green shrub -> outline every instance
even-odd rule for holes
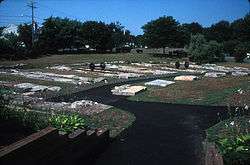
[[[8,104],[9,106],[10,100],[11,99],[7,96],[13,92],[13,91],[6,88],[0,88],[0,109],[2,109],[6,107]]]
[[[231,56],[233,56],[235,51],[236,46],[239,44],[239,41],[235,40],[231,40],[223,42],[223,48],[224,52],[230,55]]]
[[[12,120],[16,121],[24,126],[25,126],[32,129],[32,130],[37,131],[46,127],[50,125],[56,128],[60,131],[68,133],[70,133],[79,128],[83,128],[86,124],[85,120],[83,118],[76,114],[68,114],[70,115],[62,114],[56,114],[54,115],[36,112],[23,107],[12,105],[10,103],[9,94],[13,91],[4,88],[0,88],[0,119],[3,120]]]
[[[178,60],[175,64],[176,69],[179,69],[180,67],[180,62]]]
[[[75,114],[73,115],[68,115],[61,114],[57,115],[53,115],[52,117],[50,117],[49,121],[52,126],[56,128],[60,131],[67,133],[70,133],[77,129],[82,128],[84,128],[85,124],[85,120],[81,117],[80,116]]]
[[[226,165],[247,165],[250,161],[250,134],[246,135],[242,135],[237,137],[231,138],[225,138],[220,140],[216,143],[220,151],[220,152],[223,156],[224,162]]]
[[[237,45],[234,52],[234,55],[236,62],[243,62],[244,60],[247,56],[248,48],[247,43],[242,43],[238,45]]]
[[[224,61],[225,57],[223,53],[223,49],[222,45],[215,41],[211,41],[207,42],[204,36],[205,35],[198,34],[196,35],[192,35],[191,38],[190,44],[188,48],[188,52],[191,56],[191,57],[195,62],[202,63],[220,62]]]
[[[13,120],[21,124],[22,125],[31,129],[34,131],[37,131],[42,129],[49,125],[45,115],[44,114],[31,111],[28,111],[26,108],[22,107],[15,107],[11,108],[7,107],[8,108],[1,109],[0,114],[0,119],[3,120]]]

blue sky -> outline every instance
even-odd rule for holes
[[[35,11],[36,20],[42,24],[43,19],[52,16],[68,17],[82,21],[90,20],[103,21],[107,23],[118,21],[134,34],[142,34],[141,27],[149,21],[164,15],[170,15],[172,16],[181,23],[198,22],[204,26],[208,26],[220,20],[225,20],[232,21],[246,15],[250,8],[247,0],[35,0],[37,8]],[[27,3],[31,0],[4,0],[0,5],[0,26],[7,25],[11,23],[17,24],[30,21],[31,10],[27,7]]]

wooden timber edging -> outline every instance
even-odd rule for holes
[[[205,154],[204,159],[204,165],[224,165],[223,160],[223,159],[222,155],[221,155],[216,147],[215,143],[208,142],[207,140],[203,143],[204,147]]]
[[[91,162],[100,154],[105,150],[110,141],[109,130],[104,129],[88,130],[79,129],[69,134],[60,134],[56,128],[48,127],[38,132],[34,133],[27,137],[21,140],[11,144],[5,147],[0,150],[0,164],[63,164],[76,164],[76,162],[81,161],[87,164]]]

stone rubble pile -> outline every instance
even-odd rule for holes
[[[106,64],[106,69],[118,69],[119,68],[118,65],[110,64]]]
[[[29,106],[30,108],[39,110],[48,111],[66,112],[70,112],[77,113],[84,115],[91,115],[99,113],[104,111],[112,107],[108,105],[102,104],[88,100],[84,100],[76,101],[72,103],[66,102],[47,102],[40,98],[33,99],[28,96],[22,96],[23,98],[16,102],[20,104],[23,103]]]
[[[248,76],[249,74],[250,73],[239,71],[234,71],[236,72],[232,72],[232,76]]]
[[[176,81],[191,81],[198,80],[198,77],[196,76],[189,75],[185,76],[178,76],[173,79]]]
[[[250,74],[250,70],[248,68],[238,67],[229,67],[221,66],[214,64],[205,64],[203,65],[190,65],[190,68],[201,69],[209,71],[218,72],[231,73],[233,75],[235,75],[235,71],[237,75],[238,72],[245,73],[240,75],[246,75]]]
[[[15,70],[12,70],[11,73],[6,73],[8,74],[22,76],[27,78],[34,79],[50,81],[61,82],[65,83],[69,83],[77,85],[87,84],[96,83],[100,82],[105,80],[105,78],[100,78],[102,77],[96,78],[86,77],[82,77],[74,75],[65,75],[52,73],[36,72],[23,72]]]
[[[0,69],[23,69],[24,65],[25,66],[27,65],[25,64],[19,63],[21,64],[17,64],[8,66],[0,66]]]
[[[124,72],[128,72],[140,74],[145,74],[143,75],[147,74],[160,75],[166,75],[178,73],[176,71],[162,70],[156,69],[152,69],[144,67],[140,67],[124,66],[119,66],[118,70]]]
[[[145,85],[154,86],[166,87],[167,86],[176,83],[172,81],[170,81],[157,79],[157,80],[152,81],[145,83]]]
[[[155,64],[147,63],[131,63],[131,65],[133,65],[143,67],[153,67],[154,65]]]
[[[19,83],[21,84],[17,84],[13,86],[20,89],[31,91],[29,92],[35,92],[47,90],[55,92],[57,92],[61,90],[61,87],[55,86],[48,86],[40,85],[29,83]]]
[[[58,65],[60,66],[54,66],[49,68],[49,69],[63,71],[69,71],[73,70],[69,67],[62,65]]]
[[[207,73],[203,76],[208,77],[214,78],[227,76],[226,75],[226,73],[222,72],[209,72]]]
[[[111,91],[113,95],[128,96],[133,96],[142,91],[146,90],[146,87],[144,86],[137,86],[125,85],[121,85],[123,86],[118,86],[114,87]]]
[[[178,72],[171,71],[159,70],[155,70],[154,72],[153,70],[153,75],[166,75],[175,74]]]
[[[168,67],[161,67],[161,69],[171,71],[180,72],[191,73],[195,74],[193,73],[202,74],[206,73],[206,70],[194,69],[179,69]]]
[[[117,75],[119,79],[126,79],[133,78],[137,78],[142,76],[142,74],[130,73],[120,73]]]

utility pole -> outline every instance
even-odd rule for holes
[[[249,4],[249,10],[248,14],[250,14],[250,0],[248,0]]]
[[[34,46],[35,38],[36,28],[35,30],[36,26],[36,25],[34,17],[34,9],[36,8],[34,4],[36,3],[32,0],[31,1],[28,5],[28,7],[30,7],[32,11],[32,46]]]

